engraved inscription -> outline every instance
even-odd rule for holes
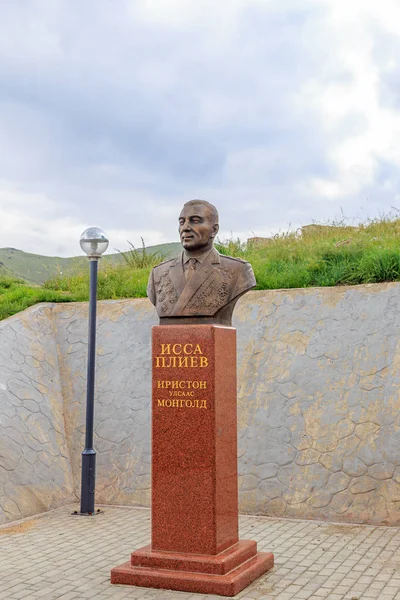
[[[155,356],[155,368],[204,368],[209,366],[208,358],[205,356],[201,348],[200,344],[184,343],[186,344],[176,343],[175,344],[169,343],[167,344],[161,344],[160,354]]]
[[[184,399],[173,399],[167,398],[169,399],[157,399],[156,407],[171,408],[184,408],[182,407],[190,408],[207,409],[207,400],[203,399],[197,399],[193,400],[189,399],[184,400]]]
[[[206,356],[155,356],[155,368],[203,368],[209,366],[208,359]]]
[[[184,380],[157,380],[157,388],[162,389],[166,389],[170,388],[175,389],[207,389],[207,381],[203,380],[186,381]]]
[[[200,408],[207,409],[207,400],[201,400],[194,398],[198,391],[207,389],[207,381],[203,379],[189,380],[191,379],[170,379],[164,378],[156,381],[157,390],[164,390],[168,398],[158,398],[154,400],[154,407],[173,408]],[[153,364],[154,368],[203,368],[209,366],[209,361],[207,356],[205,356],[201,345],[197,343],[161,343]]]
[[[171,354],[178,355],[183,354],[187,355],[198,354],[203,354],[199,344],[194,345],[190,343],[183,344],[178,343],[174,344],[161,344],[161,355],[167,354]]]

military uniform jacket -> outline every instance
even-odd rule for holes
[[[254,274],[251,265],[243,260],[221,255],[213,248],[202,264],[198,265],[190,280],[186,282],[183,264],[183,253],[174,259],[162,263],[154,268],[150,274],[147,292],[149,299],[155,306],[159,317],[177,317],[212,316],[228,305],[235,302],[243,294],[256,285]]]

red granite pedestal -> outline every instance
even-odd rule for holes
[[[132,553],[130,561],[112,569],[111,583],[233,596],[273,566],[273,553],[257,553],[256,541],[239,541],[238,533],[236,378],[236,332],[235,328],[210,325],[167,325],[153,327],[152,438],[152,540],[150,545]]]

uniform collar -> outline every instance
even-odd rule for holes
[[[187,265],[185,264],[192,258],[196,258],[202,265],[204,262],[214,249],[213,246],[211,249],[204,253],[198,256],[194,257],[189,256],[184,249],[182,256],[183,264],[183,265]]]

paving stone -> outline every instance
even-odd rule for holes
[[[107,507],[103,515],[95,518],[75,518],[70,515],[74,506],[67,506],[34,518],[32,526],[18,533],[9,533],[0,527],[0,600],[149,600],[220,600],[219,596],[111,585],[109,581],[110,568],[128,560],[131,551],[149,543],[150,539],[150,514],[149,510],[130,507]],[[275,552],[275,568],[236,596],[239,600],[319,600],[350,600],[355,597],[361,600],[400,600],[400,578],[397,571],[400,560],[400,530],[393,528],[366,526],[339,526],[328,523],[284,520],[264,517],[240,516],[241,538],[257,540],[260,550]],[[24,563],[26,568],[21,567],[21,555]]]

